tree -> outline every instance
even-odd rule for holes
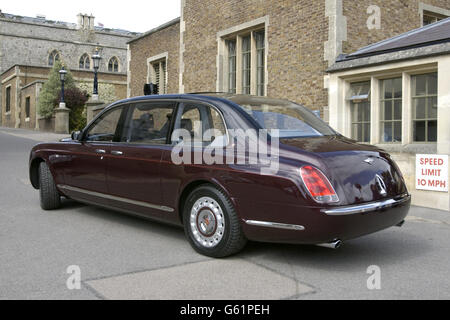
[[[53,116],[55,107],[58,105],[61,92],[61,82],[59,72],[63,65],[62,62],[57,60],[54,65],[49,74],[49,79],[44,83],[43,87],[39,96],[38,107],[38,114],[42,117],[46,118],[50,118]],[[75,88],[75,82],[72,75],[68,69],[65,79],[65,89],[71,89]]]
[[[71,131],[82,130],[86,125],[86,116],[84,112],[86,103],[89,98],[89,96],[86,91],[82,91],[76,87],[72,87],[65,90],[64,94],[64,98],[67,108],[70,109],[69,118],[69,130]],[[57,105],[60,100],[58,96],[52,104]]]

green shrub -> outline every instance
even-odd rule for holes
[[[49,74],[49,79],[44,84],[42,88],[41,92],[39,96],[38,107],[38,114],[42,117],[46,118],[50,118],[53,116],[55,107],[59,105],[61,90],[61,84],[59,72],[63,65],[62,61],[55,61],[55,63]],[[65,79],[65,89],[70,89],[75,87],[75,83],[71,73],[68,69]]]

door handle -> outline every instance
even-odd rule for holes
[[[111,151],[111,154],[114,155],[123,155],[123,152],[121,151]]]
[[[95,152],[99,154],[106,154],[106,150],[100,149],[96,149]]]

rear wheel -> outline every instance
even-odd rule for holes
[[[201,254],[212,257],[219,258],[232,255],[240,251],[245,245],[247,241],[242,231],[239,219],[231,202],[223,192],[210,185],[204,185],[195,189],[189,196],[184,206],[183,219],[185,232],[189,241],[194,249]]]
[[[39,166],[39,179],[40,201],[40,205],[43,210],[51,210],[59,208],[61,204],[61,198],[59,193],[54,182],[53,177],[51,173],[49,168],[45,162],[41,162]]]

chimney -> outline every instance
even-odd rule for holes
[[[89,28],[90,30],[94,30],[95,24],[95,17],[91,14],[89,17]]]
[[[81,13],[77,15],[77,21],[78,19],[77,27],[78,29],[87,30],[94,30],[94,27],[95,17],[91,14],[92,15],[82,14]]]

